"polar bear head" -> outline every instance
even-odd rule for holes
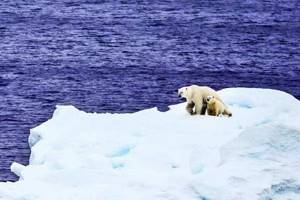
[[[207,101],[205,102],[209,104],[214,102],[215,98],[214,96],[207,96],[205,100]]]
[[[178,91],[178,96],[182,98],[187,98],[185,99],[189,98],[190,94],[191,94],[190,91],[190,87],[181,87],[183,88],[179,88]]]

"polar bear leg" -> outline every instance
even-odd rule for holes
[[[232,117],[232,113],[227,109],[225,109],[223,113],[223,115],[227,115],[228,117]]]
[[[206,110],[207,106],[201,103],[200,104],[196,104],[195,106],[195,110],[196,114],[205,115]]]
[[[207,114],[211,116],[215,116],[215,113],[213,109],[207,109]]]
[[[225,113],[220,112],[222,111],[218,109],[217,111],[217,115],[215,116],[222,117],[222,115]]]
[[[207,109],[207,105],[208,104],[204,103],[202,104],[201,115],[205,115]]]
[[[193,102],[188,102],[186,106],[186,109],[189,114],[193,115],[194,113],[193,109],[195,105],[195,103]]]

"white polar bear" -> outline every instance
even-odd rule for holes
[[[223,102],[217,92],[211,88],[206,86],[202,86],[192,85],[190,86],[186,86],[179,89],[178,90],[178,94],[181,98],[185,98],[187,102],[186,108],[187,112],[191,114],[191,115],[196,114],[198,114],[205,115],[207,107],[206,98],[208,96],[213,96],[220,101]],[[194,109],[195,106],[195,111]]]
[[[227,115],[229,117],[233,116],[231,112],[225,104],[221,102],[213,96],[209,96],[206,98],[207,106],[207,111],[208,115],[216,116]]]

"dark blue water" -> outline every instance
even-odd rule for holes
[[[97,0],[57,1],[43,0],[39,1],[27,0],[2,0],[0,4],[0,72],[0,180],[16,180],[16,177],[8,170],[13,160],[27,165],[30,152],[27,143],[29,129],[50,118],[56,104],[71,104],[86,111],[97,112],[132,112],[156,106],[165,111],[167,105],[180,102],[175,93],[176,88],[192,83],[211,86],[216,89],[228,87],[263,87],[283,90],[300,98],[300,0],[274,1],[207,1],[195,0],[183,1],[179,0],[159,1],[103,1]]]

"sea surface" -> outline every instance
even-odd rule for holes
[[[157,106],[161,111],[166,111],[168,105],[181,102],[176,93],[177,88],[191,84],[208,85],[216,89],[231,87],[257,87],[279,89],[290,93],[300,99],[300,0],[257,1],[249,0],[245,1],[177,0],[162,1],[154,0],[143,1],[59,0],[42,0],[38,1],[28,0],[2,0],[0,4],[0,154],[0,181],[18,180],[9,170],[13,160],[27,165],[30,153],[27,141],[30,129],[40,124],[50,118],[57,104],[70,104],[89,112],[107,112],[118,113],[133,112]]]

